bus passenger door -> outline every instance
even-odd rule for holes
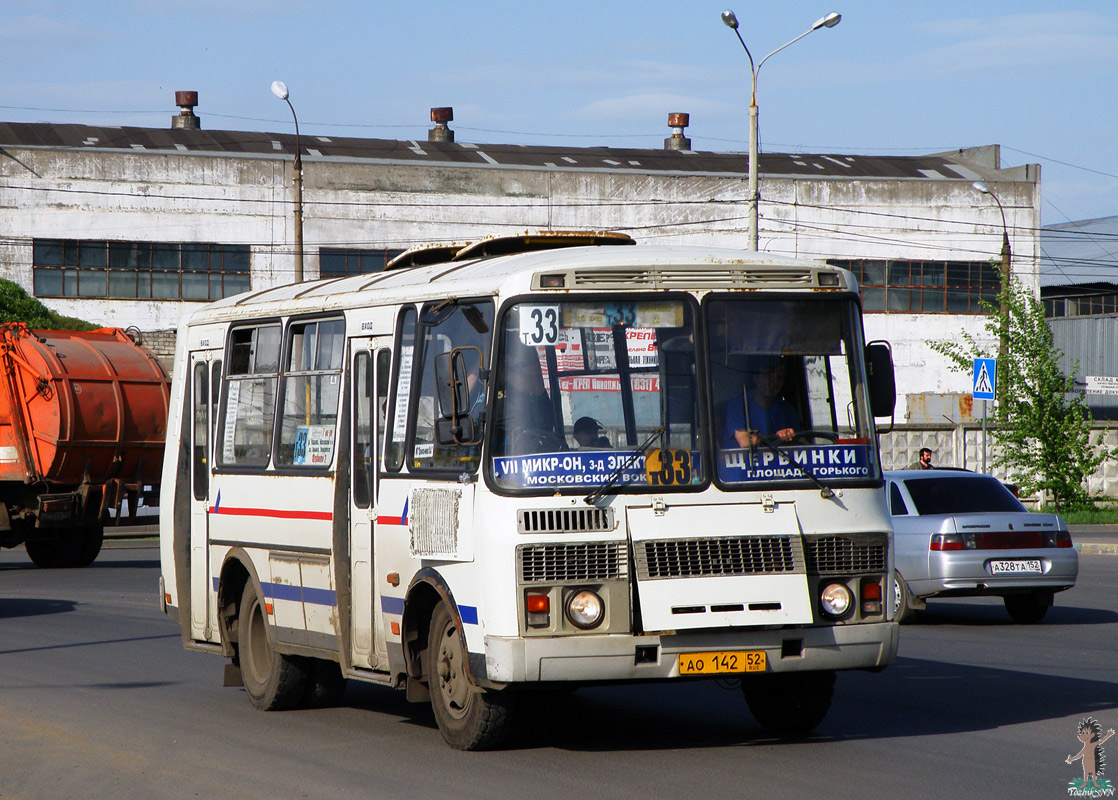
[[[191,470],[190,552],[191,620],[191,637],[197,640],[210,640],[214,633],[213,626],[215,610],[210,608],[213,595],[209,558],[208,515],[210,500],[215,417],[221,368],[220,351],[195,351],[190,353],[190,398],[192,423],[190,436]]]
[[[377,634],[376,594],[373,576],[375,531],[378,487],[377,478],[381,456],[390,351],[387,347],[377,347],[377,340],[354,340],[351,352],[352,364],[352,424],[350,514],[352,597],[352,621],[353,663],[360,667],[376,668],[380,662],[377,643],[381,638]]]

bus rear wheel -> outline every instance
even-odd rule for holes
[[[750,710],[756,721],[768,731],[778,736],[792,738],[806,735],[823,721],[831,704],[835,682],[835,673],[831,671],[812,672],[770,673],[742,678],[742,690]]]
[[[467,654],[462,636],[455,621],[446,605],[440,603],[432,615],[426,657],[426,673],[434,715],[441,734],[450,747],[461,750],[488,750],[501,746],[507,738],[513,711],[513,696],[511,692],[497,692],[480,689],[470,679],[467,668]]]
[[[244,687],[253,706],[264,711],[289,709],[299,704],[303,697],[308,679],[308,667],[304,658],[282,654],[275,651],[269,640],[264,606],[254,582],[250,579],[243,590],[238,619],[238,660]]]

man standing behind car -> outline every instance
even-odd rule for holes
[[[924,470],[935,469],[932,463],[932,451],[927,447],[919,449],[918,460],[912,464],[909,468],[915,470]]]

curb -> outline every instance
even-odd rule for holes
[[[1118,555],[1118,543],[1082,543],[1074,545],[1075,549],[1082,555]]]

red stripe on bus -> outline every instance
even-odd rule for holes
[[[405,525],[407,524],[403,517],[378,516],[376,519],[377,524],[398,525]]]
[[[332,521],[332,512],[269,509],[253,508],[232,508],[224,505],[217,507],[210,507],[208,512],[220,515],[247,516],[324,521]]]

